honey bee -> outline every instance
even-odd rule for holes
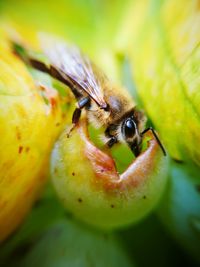
[[[47,39],[42,37],[41,46],[43,51],[51,64],[48,65],[37,59],[32,57],[27,58],[32,67],[48,74],[60,81],[69,87],[74,95],[77,101],[76,107],[73,113],[72,120],[72,124],[75,126],[78,122],[80,118],[82,109],[86,109],[87,118],[92,125],[97,128],[104,127],[105,129],[105,135],[103,139],[107,146],[111,148],[115,143],[126,143],[130,148],[136,157],[140,154],[143,137],[146,132],[151,130],[165,156],[166,152],[159,139],[152,127],[145,129],[146,117],[143,112],[137,109],[128,92],[118,87],[113,85],[102,71],[85,55],[81,51],[78,47],[70,45],[62,41],[48,37]]]

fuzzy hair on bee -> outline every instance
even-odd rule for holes
[[[48,65],[39,60],[28,55],[25,48],[25,56],[21,57],[25,62],[29,64],[34,68],[46,73],[68,86],[74,95],[77,102],[72,118],[73,128],[78,122],[81,116],[82,109],[85,109],[88,121],[96,128],[104,127],[105,129],[103,140],[109,148],[110,147],[117,143],[126,143],[137,157],[140,154],[142,141],[144,133],[151,130],[165,155],[166,154],[164,148],[155,132],[152,128],[145,129],[146,117],[142,111],[137,109],[135,104],[126,90],[112,84],[107,77],[87,56],[83,54],[79,48],[45,34],[40,36],[42,50],[49,61]],[[13,47],[17,47],[15,43]]]

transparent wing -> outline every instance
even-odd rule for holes
[[[50,64],[56,69],[62,73],[62,75],[66,76],[66,79],[70,78],[76,86],[83,90],[102,108],[106,108],[107,104],[104,99],[102,88],[103,85],[107,79],[105,75],[91,62],[87,56],[83,55],[81,51],[75,46],[72,46],[66,43],[43,34],[39,36],[41,41],[41,46],[44,52],[50,61]]]

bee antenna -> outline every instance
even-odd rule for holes
[[[159,138],[156,133],[152,127],[148,127],[150,128],[147,128],[140,134],[143,135],[147,132],[150,131],[152,132],[154,136],[162,151],[164,155],[165,156],[166,156],[166,152]]]

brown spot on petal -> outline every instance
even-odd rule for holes
[[[78,198],[78,202],[81,203],[84,201],[80,198]]]
[[[21,134],[17,126],[16,129],[16,134],[17,140],[21,140]]]
[[[30,147],[26,147],[25,151],[27,154],[30,150]]]
[[[72,176],[75,176],[75,172],[72,172]]]
[[[49,99],[51,104],[52,108],[55,108],[57,104],[57,100],[56,99],[52,97],[52,98]]]
[[[23,146],[19,146],[18,151],[19,154],[21,154],[23,150]]]

